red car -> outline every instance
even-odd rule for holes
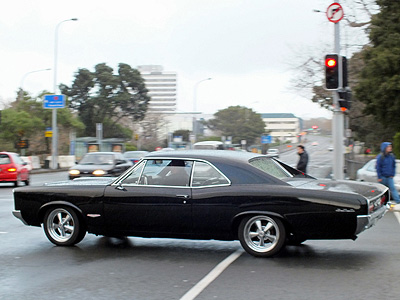
[[[21,159],[18,154],[10,152],[0,152],[0,182],[9,182],[14,183],[14,186],[18,186],[20,181],[24,181],[25,185],[29,185],[29,170],[26,162]]]

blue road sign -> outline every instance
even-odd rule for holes
[[[43,108],[47,109],[58,108],[64,108],[65,106],[65,95],[45,95],[43,101]]]
[[[265,135],[261,136],[261,143],[264,144],[268,144],[272,143],[272,136],[270,135]]]

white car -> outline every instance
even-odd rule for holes
[[[268,149],[266,154],[268,155],[266,156],[273,157],[279,158],[279,150],[275,148],[270,148],[272,149]]]
[[[377,174],[376,169],[376,159],[373,159],[368,162],[360,169],[357,172],[357,173],[356,177],[357,181],[376,182],[378,182]],[[400,159],[396,159],[396,174],[394,178],[394,183],[396,188],[400,193]]]

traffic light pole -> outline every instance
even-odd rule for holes
[[[340,109],[339,103],[339,99],[338,90],[332,91],[333,97],[333,122],[332,126],[333,136],[334,155],[333,162],[333,176],[335,180],[340,180],[344,179],[344,155],[343,151],[344,133],[344,113]],[[342,57],[340,54],[340,32],[339,21],[334,26],[335,53],[337,53],[339,58],[339,88],[343,88],[343,82]]]

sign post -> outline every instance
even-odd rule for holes
[[[332,125],[334,150],[333,171],[333,176],[335,180],[340,180],[344,179],[344,156],[343,152],[344,130],[344,115],[339,106],[339,98],[338,91],[337,89],[332,91],[333,101],[333,108],[334,106]],[[342,57],[340,54],[340,32],[339,21],[343,19],[344,13],[342,6],[338,3],[335,2],[330,5],[327,10],[326,14],[329,21],[334,23],[334,52],[338,55],[339,63],[339,85],[338,90],[343,88],[342,63]]]
[[[58,155],[57,151],[58,145],[57,138],[58,140],[57,121],[57,108],[64,108],[65,106],[65,95],[45,95],[43,101],[43,107],[46,109],[52,109],[52,154],[51,169],[57,169],[58,165],[58,160],[57,162]]]

